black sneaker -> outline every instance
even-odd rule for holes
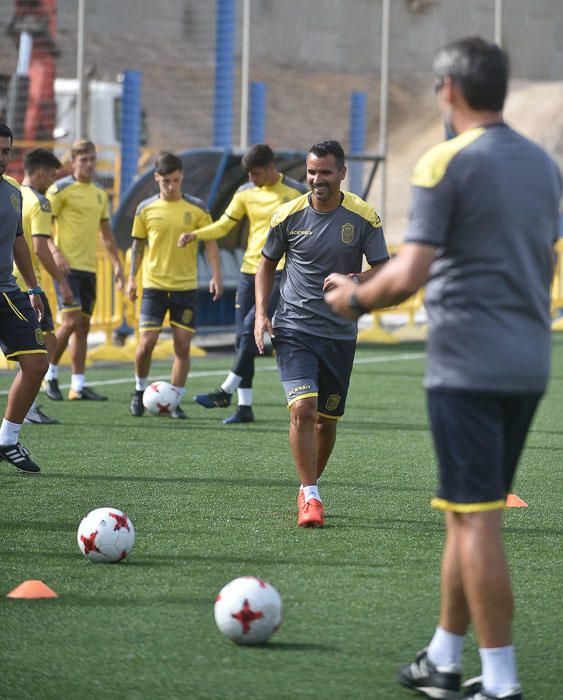
[[[170,416],[173,419],[187,420],[187,416],[179,404],[171,413]]]
[[[214,408],[218,407],[223,408],[227,407],[231,404],[232,395],[221,389],[219,389],[213,392],[195,395],[194,399],[198,404],[206,408]]]
[[[425,648],[416,655],[415,662],[401,667],[398,672],[397,679],[401,685],[414,690],[431,698],[439,700],[459,700],[461,684],[461,667],[457,665],[438,667],[431,663],[427,657],[427,649]]]
[[[143,398],[144,390],[135,390],[132,396],[130,407],[130,411],[132,416],[139,417],[143,416],[145,409],[143,402]]]
[[[59,424],[59,421],[55,418],[49,416],[42,411],[40,406],[33,406],[28,412],[24,419],[24,423],[29,424],[48,424],[50,425]]]
[[[49,380],[44,380],[44,387],[46,395],[48,398],[54,401],[63,401],[63,396],[60,390],[58,383],[58,379],[53,379]]]
[[[246,406],[242,405],[237,407],[236,411],[230,416],[222,421],[224,425],[230,424],[247,423],[254,422],[254,416],[253,411],[251,406]]]
[[[522,700],[523,698],[520,686],[518,685],[502,695],[493,695],[485,691],[482,686],[481,677],[477,677],[466,681],[463,685],[465,692],[462,698],[473,700]]]
[[[81,391],[77,391],[71,388],[68,395],[69,400],[106,401],[107,397],[99,394],[92,389],[86,386],[84,386]]]
[[[40,472],[40,468],[29,456],[29,451],[18,442],[17,444],[0,446],[0,460],[5,461],[15,466],[17,470],[24,473],[35,474]]]

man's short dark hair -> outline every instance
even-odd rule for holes
[[[57,169],[61,168],[61,163],[52,151],[44,148],[36,148],[26,152],[24,156],[24,172],[32,176],[39,168],[52,168]]]
[[[242,168],[248,173],[251,170],[258,167],[267,167],[274,162],[274,153],[270,146],[266,144],[256,144],[251,147],[243,157],[241,163]]]
[[[11,129],[5,124],[1,123],[3,124],[0,124],[0,137],[8,138],[10,139],[10,143],[13,143],[13,133]]]
[[[307,155],[311,154],[321,158],[332,154],[335,158],[336,164],[339,169],[343,168],[345,164],[345,156],[344,151],[340,143],[335,140],[324,140],[326,141],[319,142],[313,145],[309,150]]]
[[[482,111],[493,111],[498,112],[502,110],[507,92],[509,72],[509,62],[507,54],[497,45],[478,36],[471,36],[451,42],[439,50],[434,58],[433,69],[438,78],[448,77],[456,84],[470,107],[475,110]]]
[[[157,157],[155,163],[155,172],[160,175],[168,175],[176,171],[182,172],[183,168],[182,161],[178,156],[170,152],[161,152]]]

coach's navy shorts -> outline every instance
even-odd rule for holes
[[[439,466],[439,485],[436,498],[431,502],[436,508],[457,512],[473,512],[491,510],[504,507],[505,499],[510,490],[520,455],[524,446],[527,433],[542,394],[503,394],[450,390],[428,390],[427,395],[428,410]]]
[[[44,309],[42,318],[40,322],[40,327],[43,333],[54,332],[54,322],[52,313],[48,299],[45,293],[43,291],[40,295],[43,303]]]
[[[280,377],[287,398],[288,408],[299,399],[316,396],[319,415],[337,419],[343,415],[354,360],[356,340],[345,341],[319,337],[283,328],[276,328],[272,341],[275,351]]]
[[[191,332],[195,332],[197,297],[197,290],[181,291],[168,291],[151,288],[144,288],[142,297],[139,321],[139,331],[161,330],[166,311],[170,312],[170,324],[184,329]]]
[[[70,304],[65,304],[58,284],[55,280],[55,287],[57,298],[58,306],[61,312],[80,311],[86,316],[91,317],[94,310],[96,299],[96,274],[93,272],[71,269],[66,279],[72,291],[74,299]]]
[[[31,305],[28,294],[18,290],[4,292],[0,292],[0,347],[7,359],[11,359],[20,354],[46,353],[43,335],[36,314]]]

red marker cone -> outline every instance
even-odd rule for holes
[[[8,596],[6,597],[15,599],[20,598],[28,599],[39,598],[57,598],[58,596],[56,592],[55,592],[40,580],[26,580],[19,585],[6,595]]]
[[[521,507],[528,507],[527,503],[516,495],[514,494],[509,494],[506,499],[506,508]]]

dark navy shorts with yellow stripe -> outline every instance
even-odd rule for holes
[[[325,417],[337,419],[343,416],[354,359],[356,344],[355,339],[346,341],[320,337],[284,328],[276,328],[272,342],[275,350],[280,377],[286,395],[288,408],[297,400],[309,397],[316,397],[318,414]]]
[[[71,269],[66,279],[72,291],[74,298],[72,304],[65,304],[58,284],[55,282],[58,306],[61,312],[80,311],[86,316],[91,317],[94,310],[96,299],[96,274],[93,272]]]
[[[161,330],[165,314],[169,311],[171,325],[193,332],[195,331],[197,296],[196,290],[182,291],[168,291],[146,287],[143,291],[139,320],[139,331]]]
[[[43,335],[37,317],[27,294],[19,290],[0,292],[0,347],[7,359],[11,359],[20,354],[46,353]]]
[[[431,504],[443,510],[458,512],[476,512],[503,508],[506,496],[510,491],[516,469],[532,419],[542,394],[505,394],[442,389],[427,391],[428,410],[439,466],[439,485],[436,497]]]
[[[46,294],[42,291],[41,298],[43,303],[44,309],[43,315],[40,322],[40,326],[41,330],[45,333],[54,332],[54,322],[51,308]]]

